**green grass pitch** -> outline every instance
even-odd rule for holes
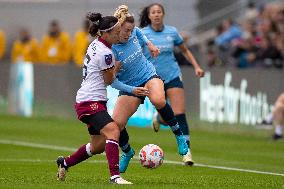
[[[49,118],[23,118],[11,116],[0,116],[0,188],[27,188],[31,189],[48,188],[129,188],[146,188],[150,189],[157,188],[165,189],[198,188],[284,188],[284,141],[275,142],[270,139],[271,132],[236,126],[230,126],[196,122],[192,123],[191,136],[193,157],[198,166],[189,167],[179,164],[182,158],[178,155],[174,137],[168,129],[155,133],[149,128],[128,127],[130,135],[130,141],[137,154],[143,145],[151,143],[157,144],[164,150],[166,162],[159,168],[152,170],[144,169],[136,159],[132,160],[128,170],[123,177],[135,184],[128,186],[111,185],[108,182],[109,176],[105,155],[94,156],[85,162],[70,168],[65,182],[56,181],[56,168],[55,159],[60,155],[68,155],[76,148],[89,141],[88,133],[83,124],[76,120]],[[207,165],[220,166],[219,169],[200,166]],[[226,170],[226,168],[238,168],[249,172],[234,170]],[[254,174],[251,170],[259,171]],[[174,161],[174,163],[167,163],[167,161]]]

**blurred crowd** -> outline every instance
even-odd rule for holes
[[[229,64],[240,68],[261,67],[271,67],[282,68],[284,63],[284,1],[280,2],[272,2],[257,8],[253,3],[249,3],[244,15],[237,23],[235,21],[228,19],[224,20],[221,24],[216,27],[216,36],[213,40],[208,42],[208,66],[210,67],[218,65],[225,65]]]
[[[282,68],[284,64],[284,2],[272,2],[265,5],[256,7],[253,3],[249,3],[244,15],[238,20],[225,19],[221,24],[216,27],[216,37],[208,42],[208,48],[207,55],[209,67],[216,66],[220,66],[233,65],[239,68],[262,67],[271,67]],[[86,50],[92,39],[88,33],[89,23],[87,20],[83,21],[81,30],[77,31],[73,39],[71,39],[69,34],[61,29],[60,23],[56,20],[49,22],[49,28],[46,34],[42,37],[41,41],[37,41],[28,29],[24,28],[19,31],[18,37],[14,42],[10,54],[11,62],[15,63],[21,61],[25,61],[35,63],[42,63],[55,65],[68,63],[72,60],[78,67],[82,65]],[[5,32],[0,30],[0,62],[7,50],[5,40]],[[180,65],[190,65],[183,56],[182,53],[176,50],[175,55]],[[186,32],[181,32],[181,35],[185,41],[185,44],[188,44],[188,36]]]
[[[42,38],[40,42],[39,42],[32,36],[30,31],[26,28],[22,28],[19,32],[18,37],[14,42],[11,51],[10,58],[13,63],[21,62],[26,61],[24,62],[40,63],[56,65],[57,64],[64,64],[68,63],[72,60],[76,65],[80,66],[82,65],[86,50],[89,44],[92,40],[88,32],[89,25],[89,21],[85,20],[82,25],[82,28],[78,31],[76,33],[73,40],[72,40],[67,32],[62,31],[60,24],[57,20],[52,20],[49,24],[48,32]],[[5,53],[6,47],[6,42],[5,33],[0,30],[0,63]]]

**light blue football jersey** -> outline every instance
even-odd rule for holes
[[[121,62],[121,68],[117,75],[118,80],[125,84],[132,86],[138,86],[142,84],[148,80],[151,76],[156,75],[156,70],[152,63],[149,62],[143,53],[142,46],[141,48],[141,43],[147,43],[148,39],[144,36],[139,28],[135,27],[134,28],[130,37],[126,43],[121,43],[112,45],[112,49],[116,60]]]
[[[151,62],[152,62],[156,69],[157,74],[163,79],[165,83],[167,83],[179,76],[181,75],[181,72],[178,64],[175,58],[174,53],[174,46],[178,46],[182,44],[183,43],[183,39],[182,38],[175,27],[165,25],[162,31],[157,32],[153,30],[151,26],[148,26],[142,29],[142,31],[148,39],[149,40],[156,46],[160,49],[160,53],[158,57],[155,58],[151,57],[151,55],[146,45],[143,45],[143,51],[147,59]]]

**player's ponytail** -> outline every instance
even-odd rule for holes
[[[119,23],[117,18],[113,16],[109,16],[103,17],[102,16],[100,13],[96,13],[95,12],[91,13],[88,13],[86,17],[91,22],[89,30],[89,33],[94,37],[100,35],[101,32],[109,32]]]
[[[145,6],[141,12],[139,21],[140,23],[140,27],[143,28],[149,25],[150,23],[151,25],[151,22],[149,18],[148,17],[148,12],[150,11],[148,11],[150,7],[148,5],[146,8]]]
[[[90,35],[94,37],[98,34],[99,26],[99,21],[102,20],[102,15],[99,13],[90,13],[85,17],[91,21],[91,22],[89,30],[89,33],[92,34]]]

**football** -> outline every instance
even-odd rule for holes
[[[163,151],[158,145],[152,144],[147,144],[140,150],[139,155],[140,162],[143,167],[151,169],[159,167],[161,165],[162,165],[164,159],[164,155]]]

